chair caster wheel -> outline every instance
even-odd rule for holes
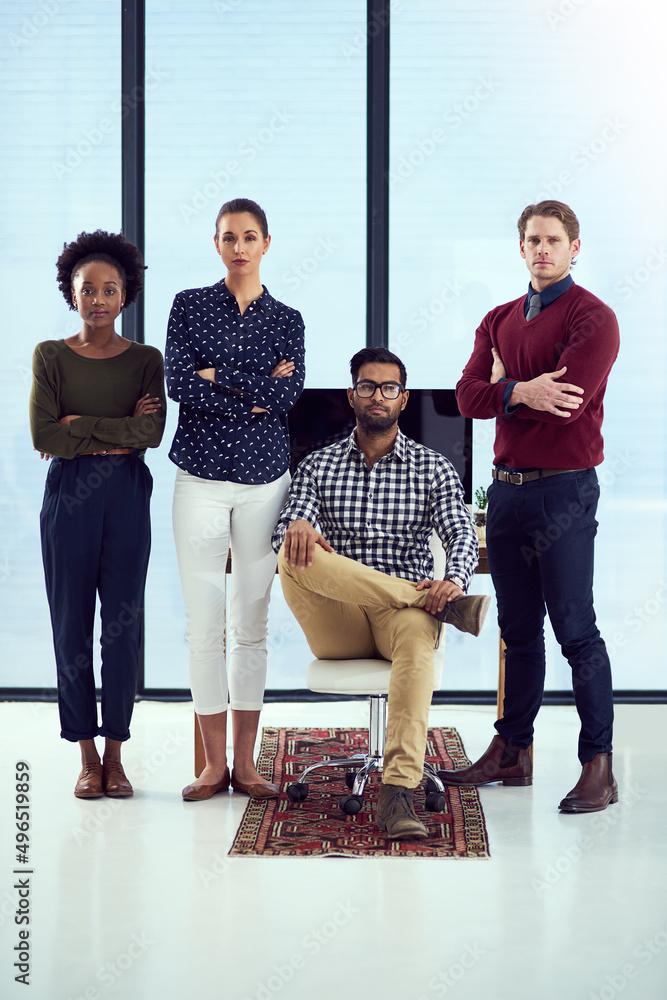
[[[303,783],[295,782],[286,787],[286,791],[289,799],[295,803],[300,801],[304,801],[307,797],[309,787],[307,783]]]
[[[349,771],[345,773],[345,783],[348,789],[352,789],[353,787],[356,776],[357,771]]]
[[[447,807],[447,802],[446,795],[442,792],[436,791],[432,791],[427,793],[425,800],[425,805],[427,810],[433,812],[445,812]]]
[[[355,815],[360,812],[363,806],[363,798],[359,795],[348,795],[340,799],[340,809],[347,815]]]

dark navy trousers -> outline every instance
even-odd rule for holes
[[[62,737],[71,741],[88,740],[100,735],[121,741],[127,741],[136,690],[141,641],[143,594],[151,542],[149,508],[152,483],[151,473],[135,452],[129,455],[85,456],[69,460],[53,458],[49,467],[40,519],[43,562],[53,631]],[[100,602],[101,624],[101,727],[98,723],[93,664],[93,630],[97,594]]]
[[[536,480],[520,486],[494,480],[488,491],[487,542],[489,566],[496,592],[501,633],[506,645],[504,716],[495,724],[499,734],[524,749],[532,744],[534,720],[542,702],[546,666],[543,624],[546,611],[563,653],[571,666],[574,697],[581,723],[578,752],[582,765],[600,752],[612,752],[613,698],[610,662],[597,626],[593,603],[594,545],[599,486],[594,468]]]

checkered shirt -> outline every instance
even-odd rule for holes
[[[309,521],[337,552],[387,574],[416,582],[433,577],[433,560],[429,542],[433,529],[438,533],[447,554],[447,576],[458,576],[468,587],[478,562],[478,543],[469,512],[464,504],[462,485],[454,467],[445,457],[405,436],[399,429],[393,450],[368,469],[363,454],[357,446],[355,432],[344,440],[307,456],[297,468],[288,498],[272,536],[273,547],[278,552],[289,523],[300,518]]]

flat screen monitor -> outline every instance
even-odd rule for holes
[[[411,389],[408,404],[398,420],[403,433],[429,448],[442,454],[452,462],[463,484],[465,503],[472,504],[472,420],[460,414],[453,389]],[[292,472],[306,455],[348,436],[354,427],[354,415],[348,401],[346,390],[306,388],[289,415],[289,423],[292,451]]]

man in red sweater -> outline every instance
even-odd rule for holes
[[[617,319],[610,308],[571,280],[570,268],[580,250],[579,223],[571,209],[561,202],[545,201],[526,207],[519,220],[520,250],[531,276],[528,294],[490,311],[477,330],[473,353],[456,388],[459,408],[466,417],[496,419],[495,460],[487,516],[487,551],[498,604],[499,625],[507,647],[504,710],[491,746],[475,764],[462,770],[439,772],[449,784],[481,784],[500,780],[507,785],[532,785],[531,747],[534,721],[541,704],[545,673],[544,618],[547,611],[559,644],[572,669],[574,697],[581,723],[578,752],[583,771],[577,784],[560,803],[561,811],[575,813],[602,810],[619,797],[612,771],[613,698],[609,657],[597,627],[593,603],[593,559],[599,489],[595,468],[603,459],[603,399],[609,373],[618,353],[619,339]]]

